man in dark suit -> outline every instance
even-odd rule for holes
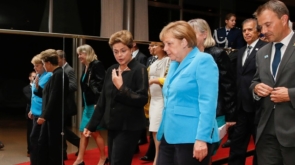
[[[137,61],[146,66],[147,62],[147,58],[146,55],[143,54],[139,49],[136,43],[134,43],[133,47],[132,58],[133,58]]]
[[[236,15],[232,13],[230,13],[226,15],[225,19],[225,23],[226,23],[225,27],[221,27],[219,28],[214,30],[214,34],[213,36],[215,40],[218,47],[227,48],[238,49],[244,46],[245,45],[245,41],[243,39],[242,33],[240,28],[235,27],[236,21]]]
[[[33,120],[28,117],[28,113],[30,112],[31,107],[31,103],[32,91],[31,87],[36,76],[36,72],[34,71],[32,71],[29,75],[29,79],[30,83],[28,85],[23,88],[23,92],[27,101],[26,111],[25,116],[27,120],[27,157],[30,157],[30,153],[31,147],[30,147],[31,145],[30,140],[30,136],[33,125]]]
[[[294,165],[295,159],[295,145],[294,141],[295,133],[295,83],[294,79],[295,71],[295,37],[294,32],[288,27],[289,15],[289,11],[283,2],[276,0],[270,0],[258,8],[255,13],[262,32],[270,43],[266,45],[258,51],[256,56],[257,70],[252,81],[250,88],[252,90],[254,99],[261,100],[261,117],[257,128],[256,149],[258,160],[258,164],[268,165],[272,164],[283,165]]]
[[[73,68],[68,64],[66,60],[64,51],[60,50],[57,50],[58,58],[59,62],[58,60],[59,66],[61,66],[64,70],[64,71],[67,75],[69,79],[69,93],[67,101],[67,110],[65,113],[65,125],[70,121],[71,121],[71,117],[77,114],[77,108],[75,100],[75,92],[77,89],[77,82]],[[65,126],[64,131],[64,139],[68,141],[79,149],[80,138],[74,133],[71,130],[71,129],[66,126]],[[67,145],[65,141],[64,142],[64,153],[63,151],[64,156],[64,160],[68,159],[67,158],[67,154],[66,149],[67,151]],[[76,155],[77,157],[77,153],[78,153],[77,151]]]
[[[253,96],[249,88],[254,75],[256,71],[256,54],[259,49],[267,43],[259,39],[260,31],[256,19],[251,18],[245,20],[242,24],[242,28],[244,40],[246,41],[247,45],[238,50],[237,63],[237,119],[233,135],[231,140],[230,153],[228,164],[231,165],[243,165],[245,164],[247,148],[252,134],[254,139],[256,135],[256,127],[254,122],[255,118],[256,111],[259,107],[257,102],[254,102]],[[255,153],[253,161],[253,165],[257,165],[256,155]]]

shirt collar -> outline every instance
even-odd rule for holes
[[[291,29],[291,32],[282,40],[280,42],[281,43],[285,46],[289,46],[288,45],[294,33]],[[274,42],[274,44],[278,43],[278,42]]]
[[[252,47],[250,48],[254,48],[256,45],[259,39],[257,39],[249,45],[247,43],[247,47],[250,46]]]
[[[139,49],[138,49],[132,52],[132,58],[135,58],[139,51]]]

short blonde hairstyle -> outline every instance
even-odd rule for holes
[[[161,41],[163,41],[163,40],[167,34],[172,34],[174,38],[179,39],[179,40],[186,39],[188,43],[188,47],[195,47],[197,44],[196,37],[195,33],[193,29],[187,22],[183,21],[176,21],[170,23],[163,28],[159,36]]]
[[[40,54],[41,58],[42,61],[46,62],[50,62],[52,65],[57,66],[58,64],[58,55],[56,51],[57,50],[52,49],[48,49],[44,51],[43,50]]]
[[[90,45],[86,44],[79,46],[76,50],[77,54],[84,53],[86,54],[86,62],[90,63],[95,60],[97,60],[97,55],[96,55],[94,50]]]
[[[207,32],[207,36],[204,42],[204,47],[206,48],[215,46],[215,41],[212,36],[211,30],[207,22],[203,19],[197,18],[198,19],[193,19],[187,22],[191,25],[189,26],[192,26],[194,30],[199,32],[202,33]]]
[[[164,48],[164,46],[163,42],[153,42],[153,45],[159,46],[163,48]]]
[[[116,32],[113,34],[111,36],[109,40],[109,45],[111,48],[117,43],[121,43],[125,45],[129,48],[133,48],[133,45],[134,43],[132,34],[128,31],[126,30],[122,30],[117,32]]]
[[[38,64],[42,64],[41,56],[42,55],[38,54],[36,55],[32,58],[31,63],[34,65]]]

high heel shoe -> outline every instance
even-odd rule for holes
[[[109,163],[109,159],[107,157],[104,163],[104,165],[108,165]]]

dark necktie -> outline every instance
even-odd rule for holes
[[[273,75],[275,78],[277,70],[279,64],[281,60],[281,50],[280,50],[283,45],[282,43],[276,43],[275,46],[275,51],[274,58],[272,64],[272,69]]]
[[[251,49],[252,49],[252,46],[249,45],[247,48],[248,48],[247,52],[247,56],[246,59],[249,57]]]
[[[250,54],[250,52],[252,48],[253,47],[249,45],[248,47],[247,45],[247,52],[246,57],[243,63],[243,65],[244,65],[246,61]]]

